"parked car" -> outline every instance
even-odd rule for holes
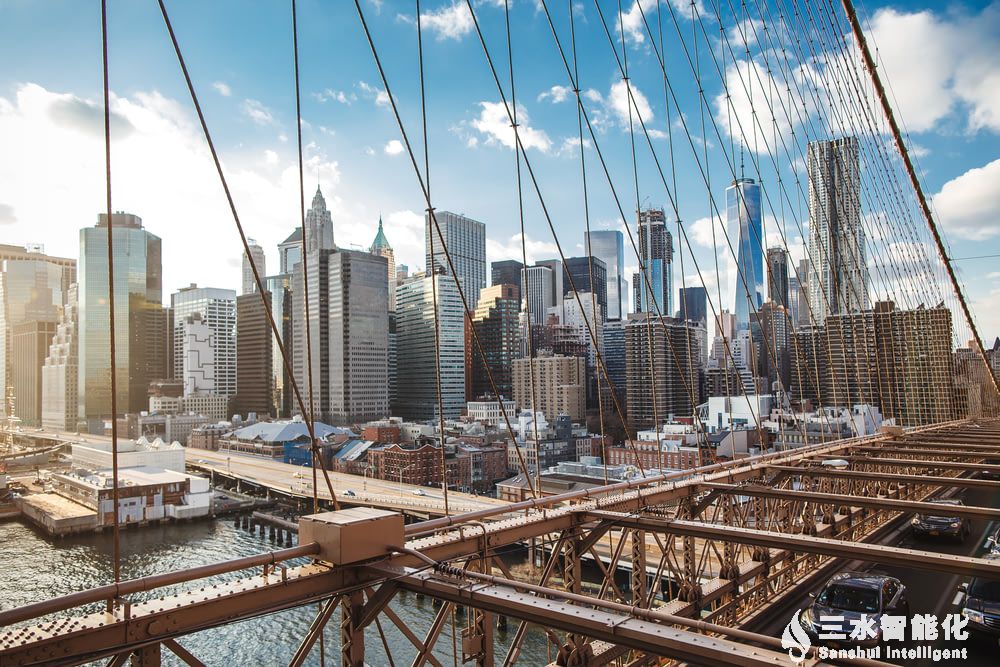
[[[964,584],[960,587],[966,594],[961,613],[969,622],[967,628],[974,633],[981,636],[1000,639],[1000,580],[993,580],[981,578],[974,578],[968,584]],[[1000,555],[994,554],[989,554],[985,557],[992,560],[1000,559]]]
[[[843,572],[832,577],[814,597],[813,602],[800,614],[800,624],[815,643],[828,642],[819,638],[819,634],[840,633],[845,634],[845,639],[835,642],[843,645],[874,646],[881,642],[881,615],[886,614],[909,616],[910,610],[906,588],[898,579],[884,574],[875,573]],[[873,619],[877,634],[874,638],[863,640],[851,640],[850,635],[853,628],[851,620],[858,620],[863,616]],[[821,617],[838,617],[838,622],[826,621],[821,623]]]
[[[979,473],[980,478],[989,480],[1000,481],[1000,470],[985,470]],[[1000,467],[1000,459],[987,459],[982,463]]]
[[[942,506],[942,513],[930,515],[920,514],[916,515],[911,522],[911,529],[914,536],[918,538],[930,537],[934,538],[941,537],[947,537],[962,542],[967,539],[971,531],[969,521],[962,517],[955,516],[947,511],[947,507],[962,506],[962,501],[955,499],[940,499],[931,501],[934,504]]]
[[[411,492],[415,495],[420,496],[426,496],[427,494],[423,490],[419,489],[415,489]]]
[[[343,493],[344,496],[349,497],[356,497],[356,493],[352,490],[345,490]]]

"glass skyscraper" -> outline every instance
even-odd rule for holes
[[[117,385],[117,404],[119,414],[147,409],[147,394],[149,382],[156,377],[149,377],[149,360],[165,358],[168,345],[166,331],[161,338],[150,324],[165,312],[162,306],[162,278],[161,239],[145,230],[140,217],[126,213],[114,213],[112,238],[114,269],[115,317]],[[99,214],[97,226],[80,230],[79,289],[79,418],[87,421],[91,432],[104,433],[104,420],[111,417],[109,301],[108,297],[107,214]]]
[[[440,267],[447,273],[451,273],[445,251],[441,243],[442,238],[453,263],[455,273],[469,309],[473,311],[478,303],[480,291],[487,286],[486,273],[485,224],[462,215],[444,211],[436,211],[435,216],[443,238],[439,237],[429,216],[425,215],[425,248],[426,270],[436,272]]]
[[[650,312],[668,317],[673,314],[672,236],[666,227],[666,219],[663,209],[648,209],[639,212],[639,249],[649,282],[648,287],[641,273],[633,275],[634,312]]]
[[[627,286],[624,276],[624,255],[623,236],[622,232],[615,230],[600,230],[585,234],[585,254],[599,258],[604,262],[606,269],[607,295],[606,317],[610,320],[621,319],[623,315],[623,298],[627,290]]]
[[[726,191],[728,227],[738,226],[739,233],[735,298],[736,331],[750,329],[751,315],[762,305],[765,297],[765,280],[763,242],[760,202],[760,186],[752,179],[737,179]]]

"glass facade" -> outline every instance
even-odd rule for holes
[[[736,330],[749,330],[751,315],[763,304],[765,292],[765,280],[763,242],[760,202],[760,186],[751,179],[738,179],[726,190],[728,227],[738,227],[739,233],[735,295]]]
[[[622,232],[613,230],[591,231],[585,238],[585,249],[591,255],[600,259],[604,262],[606,270],[607,295],[606,300],[606,317],[611,320],[620,319],[624,316],[623,301],[627,292],[627,287],[624,275],[624,249]]]
[[[476,307],[481,289],[486,288],[486,271],[485,224],[458,214],[445,211],[436,211],[435,216],[444,241],[452,260],[458,281],[470,310]],[[433,224],[429,217],[425,215],[425,242],[426,266],[429,271],[434,267],[441,267],[449,274],[448,261],[436,230],[431,235]]]
[[[142,353],[141,347],[131,344],[133,338],[145,340],[148,347],[167,346],[166,337],[161,341],[142,333],[143,311],[151,307],[162,309],[162,271],[160,238],[143,229],[140,217],[131,214],[115,213],[113,220],[113,244],[117,386],[118,413],[135,412],[145,408],[148,385],[152,378],[131,374],[131,370],[142,368],[130,356]],[[111,417],[110,370],[111,366],[109,321],[107,236],[108,230],[106,215],[100,214],[97,226],[80,230],[79,291],[79,418],[87,420],[90,431],[104,433],[104,420]]]

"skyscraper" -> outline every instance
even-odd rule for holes
[[[752,179],[736,179],[726,190],[728,227],[738,227],[739,231],[736,286],[734,292],[736,324],[737,330],[747,330],[750,326],[751,316],[762,304],[765,298],[765,272],[763,262],[763,235],[760,205],[760,186]]]
[[[541,325],[545,323],[548,309],[554,306],[553,273],[549,266],[533,266],[523,269],[520,283],[523,290],[522,298],[526,301],[526,309],[533,325]]]
[[[622,232],[615,230],[600,230],[585,234],[585,253],[601,259],[605,263],[607,288],[606,306],[607,320],[619,319],[623,318],[623,308],[622,304],[627,290],[627,286],[624,274],[624,249]]]
[[[649,327],[646,318],[657,317],[649,312],[630,316],[624,327],[627,393],[627,414],[629,422],[636,428],[654,427],[658,421],[662,424],[672,417],[687,417],[692,415],[699,399],[701,361],[703,354],[701,348],[705,335],[700,326],[667,317]],[[650,367],[655,371],[655,382],[651,380]]]
[[[214,331],[204,319],[201,313],[196,311],[179,322],[179,329],[181,333],[179,350],[182,362],[182,379],[184,396],[203,395],[216,395]]]
[[[316,419],[340,423],[348,423],[382,417],[388,415],[388,277],[385,258],[371,253],[338,249],[320,249],[307,254],[310,343],[307,337],[305,300],[295,295],[292,312],[293,367],[303,398],[308,403],[309,373],[312,372],[313,412]],[[292,286],[302,285],[302,262],[296,264]],[[311,355],[311,372],[308,364]]]
[[[520,326],[519,322],[520,306],[519,290],[516,284],[502,284],[489,286],[481,292],[480,300],[473,317],[473,325],[483,349],[485,360],[473,343],[470,350],[472,387],[469,395],[474,399],[486,397],[490,400],[496,400],[486,369],[488,366],[500,395],[508,399],[512,397],[511,371],[513,360],[519,356],[520,346]]]
[[[491,285],[511,285],[520,286],[521,272],[524,267],[522,262],[515,260],[502,260],[491,263]]]
[[[445,245],[451,257],[456,275],[469,308],[473,310],[478,302],[480,290],[486,286],[486,273],[485,224],[464,216],[446,211],[436,211],[435,215]],[[425,245],[426,267],[429,272],[434,272],[439,266],[449,273],[450,271],[444,248],[429,215],[425,219]]]
[[[54,323],[58,321],[70,284],[76,280],[76,260],[47,256],[41,246],[16,246],[0,245],[0,386],[4,391],[10,385],[14,359],[12,345],[13,328],[23,322],[29,321]],[[6,401],[0,408],[0,414],[6,413]],[[20,414],[20,405],[15,405],[15,411]],[[21,397],[15,396],[19,404]]]
[[[647,285],[641,274],[633,277],[633,288],[635,299],[634,307],[636,312],[644,312],[659,313],[668,318],[673,312],[673,288],[672,265],[673,253],[671,233],[667,230],[664,209],[651,209],[639,211],[638,217],[639,225],[638,231],[640,255],[650,285]]]
[[[700,322],[703,326],[707,326],[707,292],[705,287],[701,286],[683,287],[679,289],[679,304],[678,317],[682,320],[687,321]]]
[[[236,291],[227,289],[203,287],[192,284],[170,295],[174,321],[174,350],[173,367],[174,377],[181,378],[184,372],[183,339],[186,319],[197,312],[203,322],[212,332],[212,341],[214,372],[214,395],[232,397],[236,395]]]
[[[335,248],[332,217],[326,205],[325,199],[319,185],[306,214],[305,222],[307,237],[307,251],[313,251],[319,249],[331,250]],[[278,246],[279,254],[279,266],[281,274],[291,274],[296,264],[301,260],[302,252],[302,229],[298,227]]]
[[[562,310],[565,280],[564,269],[562,261],[558,259],[547,259],[537,261],[534,266],[543,267],[548,267],[551,271],[552,280],[551,289],[551,293],[549,299],[551,304],[550,308],[556,308],[555,314],[562,320]]]
[[[777,304],[787,309],[790,301],[789,275],[788,268],[788,255],[782,247],[772,247],[767,249],[766,257],[768,265],[767,273],[769,282],[768,291],[768,297]]]
[[[398,350],[405,351],[406,363],[400,363],[397,372],[397,413],[405,419],[422,420],[435,419],[438,413],[436,374],[435,326],[432,281],[436,282],[437,305],[440,340],[441,396],[445,418],[458,418],[465,405],[465,317],[455,277],[440,273],[431,277],[415,278],[397,286],[397,332]]]
[[[267,291],[263,296],[259,294],[246,294],[238,297],[236,302],[237,320],[237,390],[233,404],[234,412],[245,416],[252,411],[262,417],[275,414],[275,404],[273,391],[273,356],[272,334],[266,314],[265,303],[271,304],[271,294]]]
[[[116,212],[113,216],[112,244],[113,248],[116,335],[117,403],[119,414],[147,409],[147,388],[153,377],[147,376],[150,357],[165,356],[169,345],[166,335],[162,341],[145,333],[142,325],[152,310],[162,311],[162,251],[160,238],[144,230],[140,216]],[[86,421],[91,433],[104,433],[104,420],[112,417],[107,245],[108,241],[108,222],[106,214],[99,214],[97,226],[80,230],[79,291],[79,369],[78,382],[79,418]]]
[[[807,160],[810,219],[809,240],[810,270],[808,280],[809,302],[818,325],[830,314],[843,314],[867,309],[869,305],[868,285],[869,281],[866,257],[866,243],[861,221],[860,198],[860,170],[858,156],[858,140],[852,136],[829,141],[809,142]]]
[[[291,379],[285,367],[278,342],[286,346],[286,352],[292,361],[292,349],[290,329],[291,323],[292,294],[291,289],[292,274],[279,274],[265,278],[265,287],[269,294],[271,309],[278,333],[277,337],[271,334],[272,351],[270,356],[272,361],[271,386],[273,394],[271,414],[275,416],[286,417],[290,416],[293,399],[293,392],[291,386]],[[239,392],[239,364],[237,364],[237,392]],[[239,304],[237,304],[237,322],[239,319]],[[238,344],[237,355],[239,356]]]
[[[380,215],[378,226],[378,230],[375,238],[370,248],[372,254],[386,258],[387,262],[388,298],[388,308],[389,312],[395,312],[396,266],[394,256],[394,252],[385,235],[383,229],[383,222]]]
[[[253,239],[248,239],[248,245],[250,249],[250,253],[262,282],[266,274],[266,263],[264,249]],[[242,279],[241,294],[250,294],[257,291],[253,273],[250,263],[245,253],[242,258]]]
[[[40,426],[42,415],[42,372],[45,358],[58,326],[57,322],[45,320],[27,320],[14,326],[12,330],[12,357],[17,361],[12,364],[11,382],[16,400],[16,414],[25,426]]]
[[[601,311],[602,321],[606,319],[608,290],[607,283],[607,266],[599,257],[572,257],[567,259],[564,266],[563,293],[565,299],[572,298],[567,296],[574,285],[579,293],[592,293],[596,296],[596,301]],[[591,273],[593,277],[593,286],[591,282]]]
[[[70,431],[76,430],[78,409],[78,296],[77,284],[72,284],[68,291],[65,305],[42,368],[42,427]]]

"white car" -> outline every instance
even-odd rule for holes
[[[413,495],[421,496],[425,496],[428,494],[421,489],[415,489],[412,491]]]

